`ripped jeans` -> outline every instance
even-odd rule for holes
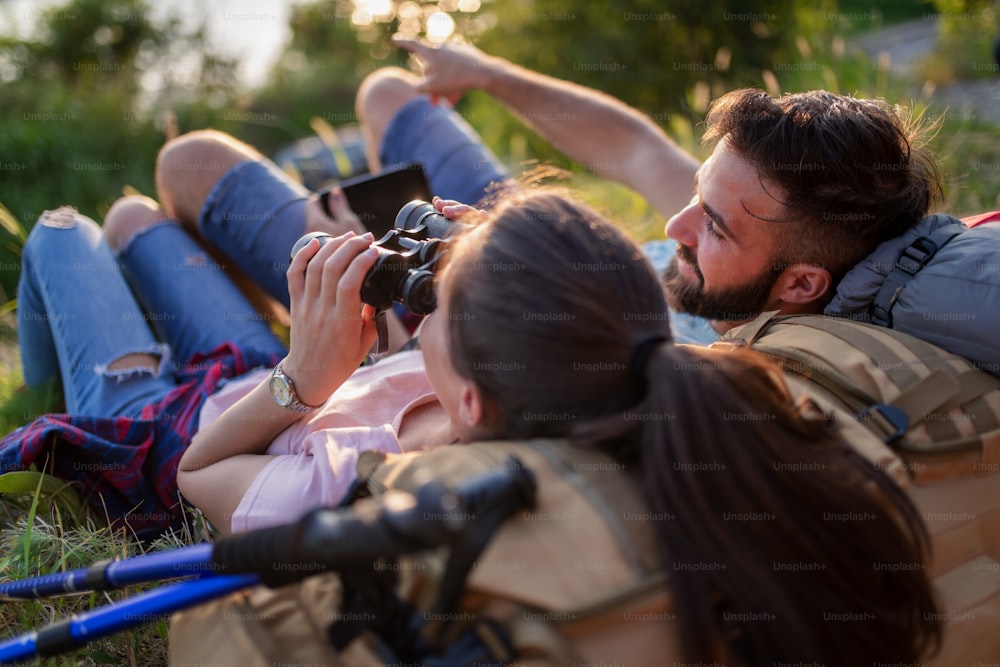
[[[104,240],[99,226],[87,217],[65,208],[45,213],[33,228],[24,246],[18,294],[18,332],[24,378],[29,387],[37,386],[54,377],[61,379],[68,413],[104,417],[138,417],[141,408],[162,398],[175,387],[175,374],[196,352],[208,352],[227,341],[283,355],[286,348],[274,335],[269,326],[214,260],[176,223],[164,222],[137,234],[116,256]],[[159,360],[155,367],[110,370],[116,360],[134,353],[150,354]],[[142,306],[132,291],[142,295]]]

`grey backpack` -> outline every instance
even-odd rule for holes
[[[836,295],[824,312],[828,315],[848,318],[891,328],[917,337],[966,358],[981,370],[1000,376],[1000,258],[1000,224],[982,224],[969,228],[956,218],[941,213],[925,218],[905,234],[882,243],[869,256],[848,272],[838,286]]]

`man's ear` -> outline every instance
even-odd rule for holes
[[[778,277],[772,290],[771,296],[773,301],[788,304],[796,304],[806,309],[812,304],[814,310],[820,311],[834,285],[830,272],[826,269],[817,265],[800,263],[788,266]]]

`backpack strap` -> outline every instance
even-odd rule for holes
[[[892,309],[903,288],[916,274],[928,264],[938,251],[954,238],[969,229],[957,220],[953,223],[942,226],[929,235],[919,237],[901,251],[892,269],[884,280],[870,307],[871,322],[877,325],[892,328]]]
[[[765,313],[756,320],[732,331],[723,337],[732,339],[712,346],[723,350],[746,345],[778,362],[785,371],[806,379],[833,396],[852,412],[856,419],[868,425],[885,443],[890,444],[902,438],[911,427],[925,419],[926,415],[950,406],[959,405],[983,393],[996,382],[994,378],[980,373],[968,373],[957,377],[946,371],[946,364],[940,361],[932,345],[917,339],[907,340],[907,346],[928,370],[919,371],[910,363],[888,363],[888,360],[901,359],[891,343],[891,334],[881,329],[835,318],[811,316],[776,316],[772,313]],[[867,392],[832,362],[808,349],[800,350],[794,345],[773,343],[761,338],[777,323],[796,325],[803,331],[813,330],[834,336],[871,359],[884,360],[879,369],[893,386],[901,388],[901,392],[890,400],[881,400]]]
[[[781,310],[764,311],[753,320],[728,331],[721,336],[719,341],[713,343],[708,346],[719,349],[732,349],[738,347],[747,347],[753,345],[757,340],[781,314]]]
[[[873,400],[871,405],[861,414],[880,409],[896,426],[902,425],[896,437],[901,436],[911,424],[919,422],[927,414],[950,402],[960,393],[961,383],[942,369],[933,367],[934,352],[930,345],[918,340],[909,342],[909,346],[931,370],[930,374],[919,373],[909,364],[882,364],[880,368],[895,386],[908,388],[900,393],[889,405],[902,413],[906,421],[900,422],[898,413],[886,410],[886,405]],[[856,348],[863,351],[873,359],[893,359],[897,353],[882,339],[886,334],[880,331],[856,326],[851,323],[834,320],[822,320],[823,327]]]

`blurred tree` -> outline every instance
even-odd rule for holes
[[[118,0],[111,2],[96,0],[76,0],[64,6],[44,9],[40,14],[37,41],[9,41],[5,46],[5,55],[9,56],[22,75],[14,77],[15,81],[27,81],[27,75],[32,74],[49,81],[59,80],[77,88],[92,88],[112,78],[123,84],[128,92],[134,94],[138,88],[135,75],[137,55],[148,41],[161,46],[166,35],[150,24],[142,11],[141,0]]]
[[[706,0],[665,3],[654,0],[633,0],[617,3],[567,3],[556,0],[525,0],[493,5],[497,23],[476,41],[481,47],[530,68],[596,88],[649,112],[687,112],[686,92],[699,83],[720,91],[736,86],[759,82],[761,70],[773,68],[773,62],[794,57],[794,38],[799,22],[793,0],[763,0],[750,4],[728,0]]]
[[[996,3],[990,0],[934,0],[934,5],[938,13],[937,31],[938,41],[934,54],[928,63],[930,77],[939,83],[947,84],[959,79],[996,77],[1000,70],[1000,66],[994,58],[993,52],[994,44],[1000,31],[1000,9]]]
[[[656,0],[629,0],[618,3],[567,3],[556,0],[520,0],[490,5],[496,23],[474,40],[481,48],[529,68],[601,90],[649,114],[654,121],[666,127],[675,114],[692,121],[700,121],[710,100],[735,87],[760,84],[762,71],[773,69],[774,63],[797,57],[794,36],[805,18],[792,0],[764,0],[750,5],[732,0],[689,0],[665,4]],[[570,167],[537,137],[509,124],[497,127],[495,141],[522,160],[535,155]],[[817,12],[831,2],[821,2],[812,10]],[[472,106],[481,108],[474,99]]]
[[[709,100],[734,87],[762,84],[763,74],[779,63],[802,60],[798,35],[807,34],[817,39],[832,34],[836,25],[822,17],[836,11],[838,0],[820,0],[806,8],[793,0],[761,0],[750,7],[736,0],[682,0],[665,5],[657,0],[627,0],[617,3],[567,3],[563,0],[358,0],[327,0],[314,6],[336,7],[336,14],[350,19],[360,42],[368,47],[368,58],[382,59],[382,64],[399,63],[401,54],[390,46],[389,35],[399,32],[442,42],[453,34],[474,42],[483,49],[534,70],[602,90],[637,107],[665,126],[677,115],[689,120],[701,120]],[[496,151],[517,160],[535,157],[565,164],[545,143],[474,94],[462,102],[462,109]]]
[[[248,106],[254,113],[246,115],[251,119],[239,129],[240,136],[266,152],[273,153],[280,145],[309,132],[311,118],[318,117],[331,126],[356,123],[353,106],[354,96],[363,77],[373,69],[389,62],[404,63],[401,54],[391,59],[387,41],[377,45],[360,41],[352,26],[349,13],[343,5],[335,0],[321,0],[308,4],[292,4],[289,25],[292,35],[288,45],[270,72],[267,83],[248,100]]]
[[[177,114],[183,126],[225,125],[220,110],[234,96],[236,63],[216,55],[208,45],[204,28],[186,31],[175,16],[156,23],[150,17],[145,0],[73,0],[41,11],[30,37],[0,39],[0,157],[0,200],[27,232],[43,210],[70,203],[98,221],[126,184],[153,195],[153,167],[157,150],[163,141],[164,120],[159,111],[169,109]],[[0,241],[0,303],[12,297],[19,269],[19,237],[10,236]]]

